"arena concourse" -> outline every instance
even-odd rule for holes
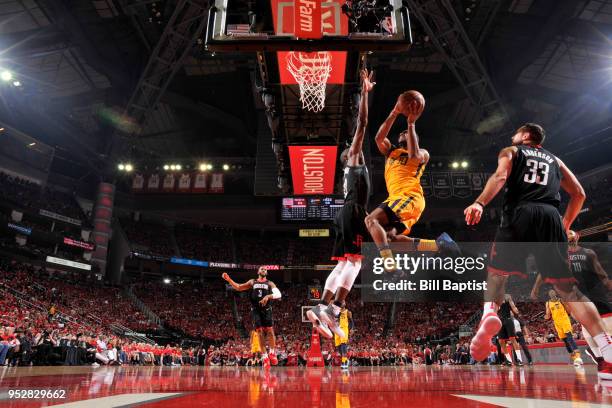
[[[326,2],[263,0],[7,0],[0,2],[0,407],[180,407],[184,406],[315,407],[409,406],[520,407],[612,406],[611,272],[612,268],[612,1],[606,0],[331,0]],[[478,272],[446,271],[452,280],[486,282],[490,289],[460,293],[431,290],[377,293],[372,280],[395,284],[416,279],[438,280],[437,270],[404,271],[391,259],[399,252],[440,259],[481,256],[487,266]],[[500,254],[508,241],[529,249],[510,253],[500,267]],[[525,223],[521,217],[534,207],[547,213]],[[380,275],[372,268],[377,259],[392,261]]]

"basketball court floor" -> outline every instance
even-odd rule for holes
[[[117,407],[130,406],[153,407],[196,406],[207,407],[323,407],[356,408],[445,406],[450,407],[584,407],[612,406],[612,396],[598,384],[595,366],[579,368],[561,365],[543,365],[520,368],[505,368],[478,365],[473,366],[355,367],[345,374],[338,369],[290,367],[275,367],[267,372],[259,368],[169,367],[50,367],[0,368],[0,407]],[[25,389],[64,390],[65,399],[10,399],[10,391]]]

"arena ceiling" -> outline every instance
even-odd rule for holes
[[[0,67],[11,70],[22,86],[2,93],[0,120],[57,148],[65,162],[57,161],[56,170],[71,176],[113,169],[118,160],[166,160],[256,156],[258,125],[264,119],[254,80],[255,54],[212,54],[204,50],[201,39],[182,37],[178,17],[186,14],[205,25],[207,2],[176,0],[0,0]],[[485,154],[508,142],[510,131],[523,121],[541,122],[549,131],[551,148],[563,155],[577,151],[577,133],[587,144],[609,141],[612,91],[612,0],[460,0],[410,1],[415,44],[408,53],[375,53],[368,58],[378,78],[370,109],[371,133],[383,121],[399,93],[408,88],[420,89],[428,98],[428,110],[418,126],[424,144],[434,155]],[[485,78],[489,102],[476,107],[461,67],[469,58],[480,70],[475,74]],[[426,3],[447,7],[445,15],[426,14]],[[461,47],[472,53],[458,56]],[[487,111],[486,106],[496,106],[495,111]],[[446,24],[448,31],[436,32]],[[469,43],[454,42],[461,37]]]

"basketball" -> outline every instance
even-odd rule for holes
[[[417,102],[419,107],[419,112],[418,110],[419,115],[422,113],[425,107],[425,99],[423,95],[419,92],[415,90],[408,90],[401,94],[398,98],[398,102],[400,106],[401,112],[405,115],[407,115],[408,106],[413,102]]]

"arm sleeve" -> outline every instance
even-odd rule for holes
[[[282,296],[280,291],[277,287],[273,287],[275,288],[272,288],[272,299],[280,299]]]

